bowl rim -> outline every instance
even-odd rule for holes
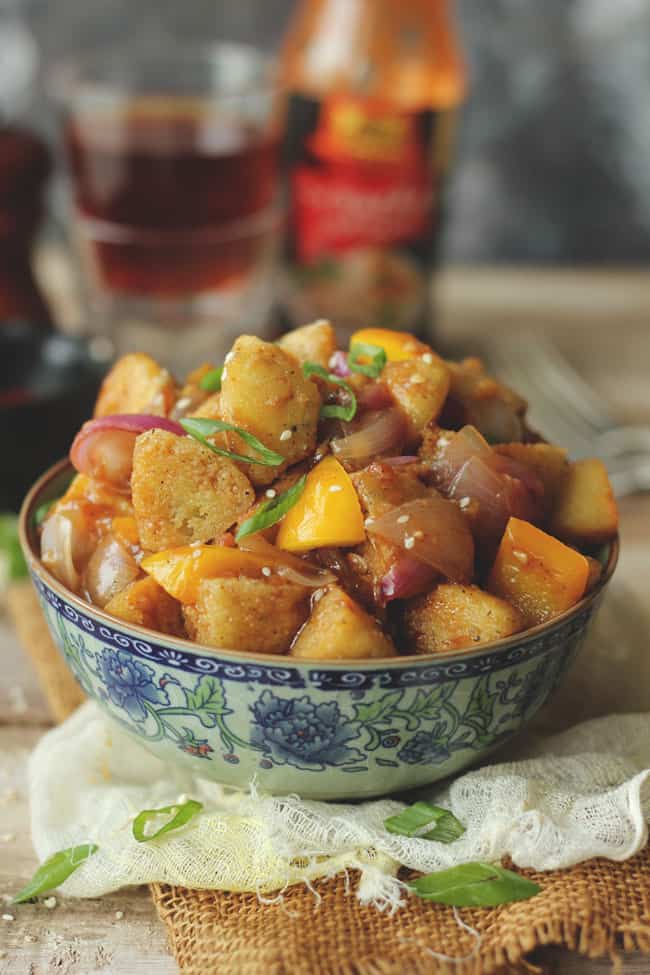
[[[330,660],[326,658],[303,659],[290,657],[286,654],[274,654],[213,647],[181,637],[176,637],[114,617],[71,591],[56,579],[42,563],[30,540],[29,527],[32,514],[42,493],[50,483],[67,469],[75,470],[67,457],[53,465],[40,476],[28,491],[20,509],[18,529],[21,546],[30,570],[43,578],[48,586],[66,601],[72,604],[82,613],[94,615],[113,629],[125,629],[154,643],[167,642],[181,646],[185,651],[198,655],[218,656],[220,652],[249,663],[276,664],[282,660],[290,660],[292,666],[312,668],[320,666],[335,669],[364,671],[395,667],[422,665],[431,666],[435,663],[452,663],[496,652],[506,652],[522,642],[536,639],[561,626],[599,600],[612,577],[617,565],[620,551],[619,533],[608,544],[607,561],[598,584],[571,608],[547,621],[499,640],[479,644],[475,648],[438,652],[434,654],[412,654],[368,660]]]

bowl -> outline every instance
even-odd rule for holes
[[[306,798],[338,800],[357,799],[424,786],[485,759],[491,751],[520,731],[549,698],[576,656],[617,562],[617,540],[602,551],[604,571],[599,585],[568,612],[521,634],[467,651],[427,656],[405,656],[384,661],[336,662],[301,661],[287,657],[213,649],[119,621],[65,589],[40,563],[33,517],[38,506],[63,494],[73,470],[63,461],[44,474],[27,495],[20,516],[21,543],[53,638],[83,690],[105,713],[161,759],[183,767],[205,778],[245,789],[254,777],[261,789],[274,794],[297,793]]]
[[[0,509],[18,509],[27,489],[42,470],[51,464],[66,451],[84,419],[91,416],[99,385],[110,361],[98,351],[97,344],[88,343],[80,338],[48,332],[37,324],[26,322],[8,322],[0,326],[0,448],[3,458],[3,475],[0,481]]]

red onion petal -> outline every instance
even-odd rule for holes
[[[351,371],[349,367],[347,353],[341,350],[336,350],[331,356],[328,364],[331,372],[335,375],[341,378],[345,378],[351,376]]]
[[[426,591],[431,587],[436,577],[436,571],[426,564],[408,556],[401,556],[390,568],[381,580],[380,589],[384,603],[396,599],[410,598]]]
[[[99,417],[85,423],[74,439],[70,452],[70,460],[78,471],[96,479],[107,481],[122,490],[128,487],[133,447],[136,436],[151,429],[161,429],[183,437],[186,433],[180,424],[164,417],[144,414],[125,414]]]
[[[365,414],[359,421],[349,427],[350,431],[343,437],[331,441],[332,450],[336,457],[344,463],[357,468],[362,467],[378,457],[400,448],[403,444],[406,431],[406,421],[397,409],[385,409]]]

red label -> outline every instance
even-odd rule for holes
[[[417,130],[417,116],[399,112],[384,104],[338,95],[323,105],[319,125],[307,141],[309,157],[295,167],[291,177],[295,242],[298,259],[309,262],[326,253],[339,253],[355,248],[417,241],[433,231],[434,177],[427,150]]]

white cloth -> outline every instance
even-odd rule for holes
[[[389,798],[350,805],[258,796],[253,782],[250,795],[227,790],[162,763],[117,727],[107,724],[96,705],[87,703],[62,725],[43,736],[32,756],[29,769],[33,842],[40,860],[61,849],[91,841],[100,847],[63,885],[64,893],[75,896],[97,896],[125,885],[159,881],[195,887],[267,893],[299,880],[307,881],[353,867],[362,869],[359,898],[381,908],[397,906],[403,899],[402,885],[394,877],[400,865],[428,872],[475,859],[494,861],[509,853],[516,865],[544,870],[568,866],[596,856],[622,861],[644,847],[650,815],[650,714],[615,715],[595,719],[528,745],[524,759],[471,771],[445,787],[426,790],[427,799],[452,810],[467,828],[465,834],[451,845],[391,835],[382,826],[385,818],[400,811],[404,805]],[[203,801],[205,810],[186,827],[152,842],[137,843],[131,834],[132,817],[142,810],[175,803],[181,794]]]

